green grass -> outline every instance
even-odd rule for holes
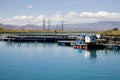
[[[68,30],[10,30],[2,28],[0,28],[0,33],[54,33],[52,32],[57,33],[94,33],[96,31],[82,31]]]
[[[88,31],[82,31],[68,30],[11,30],[0,27],[0,33],[98,33],[102,34],[106,36],[120,36],[120,30],[110,30],[102,32]]]
[[[97,32],[100,33],[106,36],[120,36],[120,30],[110,30],[102,32]]]

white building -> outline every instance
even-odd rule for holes
[[[85,43],[96,43],[97,39],[96,41],[96,36],[85,36]]]
[[[102,39],[104,36],[101,34],[96,34],[96,36],[98,39]]]

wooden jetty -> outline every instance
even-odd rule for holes
[[[76,43],[76,45],[74,41],[77,41],[76,39],[78,35],[63,35],[59,34],[59,35],[50,34],[48,35],[10,35],[4,36],[6,35],[1,36],[0,40],[3,41],[7,41],[22,42],[47,42],[54,43],[58,43],[58,45],[63,46],[74,46],[75,49],[105,49],[103,48],[111,49],[120,50],[120,44],[116,44],[114,43],[115,44],[110,44],[110,42],[102,43],[97,42],[97,41],[94,36],[91,37],[87,36],[89,37],[85,37],[85,42],[81,40],[80,40],[77,42]]]
[[[106,47],[104,45],[100,44],[81,44],[77,45],[74,45],[74,48],[77,49],[104,49]]]
[[[5,38],[1,40],[8,41],[21,42],[50,42],[54,43],[60,40],[65,41],[67,40],[72,41],[76,39],[76,37],[71,37],[68,35],[12,35],[8,36]]]
[[[8,38],[4,39],[4,41],[8,41],[21,42],[54,42],[52,43],[56,42],[56,39],[54,38]]]
[[[74,48],[77,49],[106,49],[104,48],[108,49],[115,50],[120,50],[120,45],[112,44],[80,44],[78,45],[74,45]]]

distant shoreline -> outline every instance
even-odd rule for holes
[[[83,31],[69,30],[1,30],[0,33],[96,33],[98,31]]]
[[[120,30],[114,30],[100,31],[83,31],[69,30],[10,30],[6,29],[2,29],[1,28],[0,33],[89,33],[102,34],[106,36],[120,36]]]

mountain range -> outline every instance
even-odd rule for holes
[[[64,24],[63,27],[64,25],[64,30],[72,30],[87,31],[102,31],[109,30],[115,28],[116,28],[120,29],[120,21],[105,21],[101,22],[89,23],[85,23],[71,24]],[[11,25],[1,24],[0,22],[0,27],[7,28],[5,29],[17,30],[15,29],[24,30],[22,29],[27,30],[42,30],[43,28],[43,27],[41,24],[40,26],[34,25],[29,24],[21,26],[15,25]],[[61,30],[62,29],[62,25],[58,24],[60,25],[51,25],[50,28],[52,30]],[[45,26],[45,29],[49,29],[49,27],[47,26]]]

